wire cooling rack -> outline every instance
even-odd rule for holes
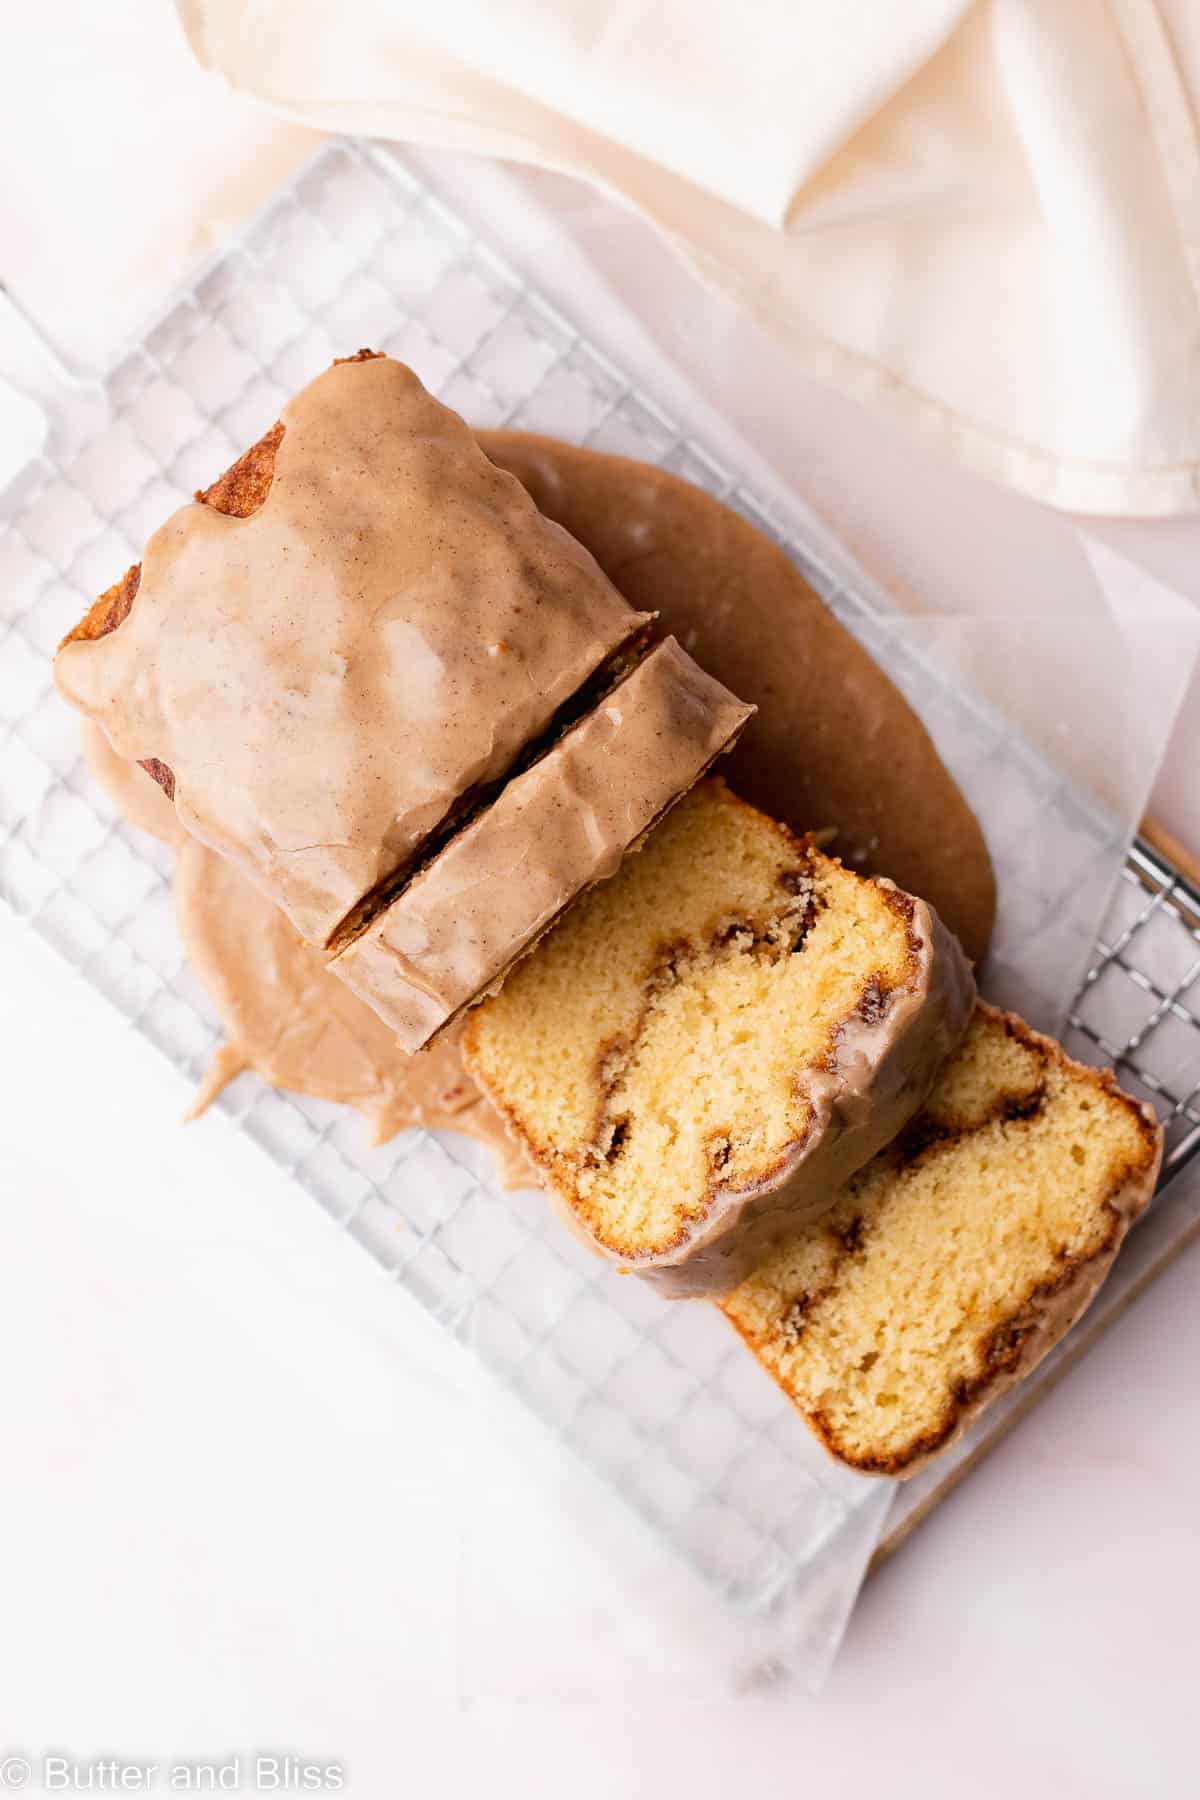
[[[1091,967],[1070,1014],[1066,1046],[1079,1058],[1116,1066],[1124,1086],[1155,1107],[1166,1126],[1165,1180],[1182,1168],[1200,1147],[1200,892],[1149,845],[1139,840],[1131,849]]]
[[[985,823],[1008,909],[1033,936],[1077,904],[1082,872],[1113,851],[1113,827],[992,715],[921,660],[886,613],[832,578],[728,469],[676,425],[393,157],[341,142],[323,149],[105,378],[56,382],[44,396],[46,440],[0,501],[0,894],[183,1071],[198,1078],[219,1039],[218,1022],[185,961],[170,907],[170,853],[118,820],[79,761],[77,723],[50,686],[50,655],[92,597],[119,576],[172,508],[229,463],[277,417],[284,399],[337,355],[366,343],[402,358],[474,424],[525,427],[662,464],[721,497],[783,544],[915,703]],[[460,1138],[413,1130],[374,1150],[350,1113],[242,1079],[218,1104],[414,1297],[461,1337],[734,1608],[772,1622],[778,1649],[811,1636],[817,1566],[828,1650],[862,1576],[862,1509],[878,1506],[878,1486],[835,1467],[711,1308],[665,1303],[639,1282],[618,1280],[557,1225],[540,1195],[499,1192],[482,1153]],[[1148,845],[1132,851],[1071,1020],[1072,1049],[1110,1063],[1167,1119],[1170,1171],[1200,1148],[1200,898]],[[1029,819],[1051,820],[1057,854],[1048,860],[1030,835]],[[827,1570],[847,1545],[841,1588],[830,1610]]]

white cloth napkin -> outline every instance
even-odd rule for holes
[[[1200,505],[1200,8],[1188,0],[914,0],[903,6],[828,7],[817,0],[764,0],[736,9],[717,0],[437,0],[175,0],[196,55],[235,85],[305,123],[510,157],[582,176],[624,198],[659,225],[698,269],[787,339],[805,370],[935,427],[972,466],[1057,506],[1096,512],[1181,512]]]

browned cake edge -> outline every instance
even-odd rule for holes
[[[489,1076],[478,1041],[479,1019],[469,1019],[463,1040],[464,1059],[513,1137],[537,1166],[574,1225],[597,1251],[676,1298],[713,1297],[733,1289],[789,1230],[827,1209],[844,1181],[891,1139],[925,1100],[944,1059],[954,1049],[969,1019],[975,989],[963,954],[929,907],[882,879],[857,877],[870,883],[904,926],[907,950],[899,976],[867,975],[852,1009],[833,1036],[821,1065],[804,1073],[812,1108],[804,1134],[789,1144],[748,1183],[732,1186],[721,1180],[732,1128],[724,1124],[710,1131],[705,1203],[699,1215],[681,1222],[672,1238],[648,1252],[611,1234],[598,1210],[578,1189],[579,1152],[567,1156],[532,1129]],[[693,957],[696,949],[664,936],[647,960],[644,1003],[630,1034],[598,1046],[592,1066],[598,1100],[586,1155],[612,1160],[621,1143],[621,1122],[611,1117],[610,1098],[621,1066],[632,1053],[657,993],[673,978],[683,950]],[[851,1034],[871,1064],[870,1105],[843,1112],[837,1085]],[[804,889],[816,850],[813,840],[772,819],[771,824],[795,859],[795,867],[781,871],[779,882],[784,895]],[[716,957],[747,924],[722,915],[714,920],[702,950]],[[781,949],[785,955],[800,947],[814,917],[811,905],[797,913],[795,936]],[[912,1015],[903,1034],[904,1055],[887,1041],[903,1013]],[[759,814],[711,775],[705,785],[719,788],[729,803]],[[932,994],[940,982],[946,994]]]
[[[905,1448],[880,1456],[863,1456],[841,1441],[836,1429],[818,1407],[809,1411],[796,1398],[759,1337],[722,1308],[734,1329],[792,1402],[823,1445],[838,1460],[865,1473],[907,1479],[919,1473],[931,1459],[955,1442],[987,1407],[1031,1373],[1080,1318],[1102,1286],[1128,1231],[1152,1198],[1163,1154],[1163,1130],[1152,1112],[1120,1089],[1113,1073],[1077,1063],[1055,1041],[1033,1030],[1019,1017],[978,1000],[976,1009],[1035,1054],[1044,1069],[1057,1062],[1127,1109],[1138,1126],[1143,1151],[1120,1167],[1098,1206],[1099,1236],[1088,1253],[1068,1259],[980,1340],[977,1350],[978,1373],[956,1383],[937,1421],[915,1433]],[[914,1119],[900,1140],[906,1160],[915,1160],[947,1137],[966,1136],[1007,1113],[1017,1117],[1027,1110],[1030,1096],[1001,1096],[984,1118],[959,1131],[935,1124],[928,1128],[923,1114]],[[828,1291],[858,1247],[852,1230],[843,1233],[843,1247],[824,1292]]]

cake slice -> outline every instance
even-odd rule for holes
[[[860,1470],[907,1477],[957,1436],[982,1408],[1033,1369],[1087,1307],[1101,1285],[1129,1228],[1152,1195],[1162,1155],[1162,1132],[1151,1112],[1120,1091],[1111,1075],[1076,1064],[1055,1043],[981,1002],[960,1048],[942,1072],[926,1105],[898,1139],[849,1181],[827,1218],[798,1231],[722,1303],[726,1315],[834,1456]]]
[[[656,647],[643,662],[445,846],[329,965],[395,1032],[402,1049],[414,1052],[498,982],[583,889],[612,875],[626,853],[734,740],[753,711],[700,669],[674,638]]]
[[[289,916],[308,942],[327,945],[352,913],[358,922],[385,900],[415,860],[470,815],[521,762],[597,700],[645,639],[650,617],[633,612],[581,545],[540,513],[520,483],[487,460],[463,421],[428,394],[411,370],[391,359],[365,352],[332,366],[287,404],[280,421],[219,480],[153,534],[142,562],[97,601],[59,649],[55,672],[61,691],[105,732],[115,752],[154,773],[190,832],[237,863]]]
[[[681,801],[613,879],[587,893],[467,1022],[463,1049],[469,1067],[573,1219],[600,1252],[679,1296],[721,1293],[735,1286],[773,1243],[830,1204],[842,1181],[889,1141],[925,1099],[939,1065],[962,1036],[975,994],[962,951],[926,906],[886,882],[856,876],[710,779]]]

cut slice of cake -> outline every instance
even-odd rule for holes
[[[346,917],[396,880],[438,834],[446,835],[488,797],[527,754],[586,710],[625,668],[624,654],[644,641],[651,619],[632,610],[583,547],[540,513],[518,481],[485,458],[466,425],[395,360],[365,351],[324,371],[287,404],[280,421],[210,488],[167,520],[148,542],[142,562],[96,602],[57,652],[55,673],[61,692],[104,730],[115,752],[155,774],[190,832],[237,863],[316,945],[329,943]]]
[[[530,767],[509,782],[498,798],[449,842],[329,965],[394,1030],[403,1049],[414,1052],[499,981],[583,889],[614,874],[623,856],[732,743],[753,711],[701,669],[670,637]]]
[[[587,893],[468,1021],[463,1044],[468,1065],[571,1216],[601,1252],[679,1296],[726,1292],[798,1221],[826,1210],[843,1180],[889,1141],[920,1105],[969,1018],[975,990],[963,953],[927,907],[883,881],[859,878],[710,779],[682,800],[611,880]]]
[[[727,1316],[834,1456],[861,1470],[907,1477],[949,1443],[987,1404],[1033,1369],[1085,1309],[1101,1285],[1128,1229],[1152,1196],[1162,1154],[1162,1132],[1151,1112],[1120,1091],[1111,1075],[1075,1064],[1057,1044],[981,1002],[961,1047],[942,1072],[924,1109],[896,1140],[848,1183],[828,1217],[793,1234],[722,1305]]]

